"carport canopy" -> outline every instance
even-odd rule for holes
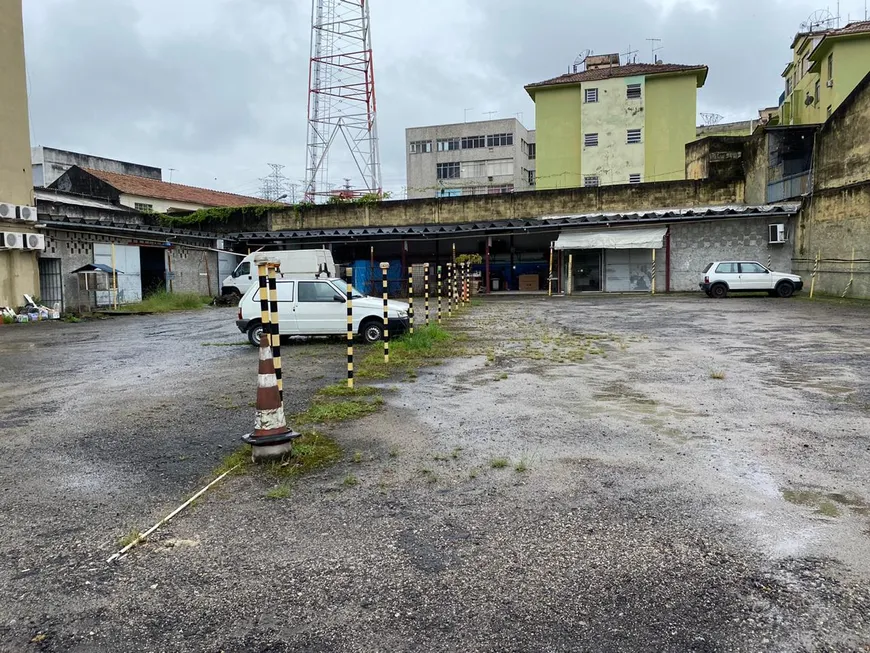
[[[650,227],[652,228],[592,230],[584,229],[562,231],[555,245],[555,250],[596,249],[659,249],[663,247],[664,238],[667,233],[667,227]]]

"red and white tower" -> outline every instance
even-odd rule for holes
[[[382,194],[382,187],[377,129],[375,84],[368,0],[312,0],[312,27],[308,106],[308,130],[305,199],[309,202],[328,195],[358,196],[371,193]],[[345,188],[333,192],[329,183],[328,161],[331,149],[337,146],[350,152],[350,157],[341,156],[340,161],[349,169],[340,171],[343,179],[353,175]]]

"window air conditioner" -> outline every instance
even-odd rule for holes
[[[10,219],[15,219],[17,216],[17,209],[16,205],[7,203],[0,203],[0,218]]]
[[[45,236],[42,234],[29,233],[24,235],[24,249],[35,250],[45,250]]]
[[[784,224],[771,224],[769,227],[769,244],[781,244],[787,242],[786,228]]]
[[[36,207],[26,206],[22,205],[17,207],[17,215],[20,220],[33,222],[37,222],[37,212]]]
[[[20,233],[8,232],[0,232],[0,249],[23,249],[24,245],[24,235]]]

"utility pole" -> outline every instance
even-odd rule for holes
[[[275,201],[282,195],[287,195],[290,189],[289,180],[283,173],[284,166],[280,164],[269,163],[269,167],[273,170],[271,174],[260,180],[262,182],[261,193],[262,198],[269,201]]]

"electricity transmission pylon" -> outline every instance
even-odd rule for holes
[[[376,99],[368,0],[312,0],[312,25],[308,104],[308,129],[305,196],[307,202],[330,194],[328,159],[330,151],[338,141],[348,149],[355,170],[353,195],[382,194],[382,187],[376,114]],[[342,171],[343,178],[351,171]]]

